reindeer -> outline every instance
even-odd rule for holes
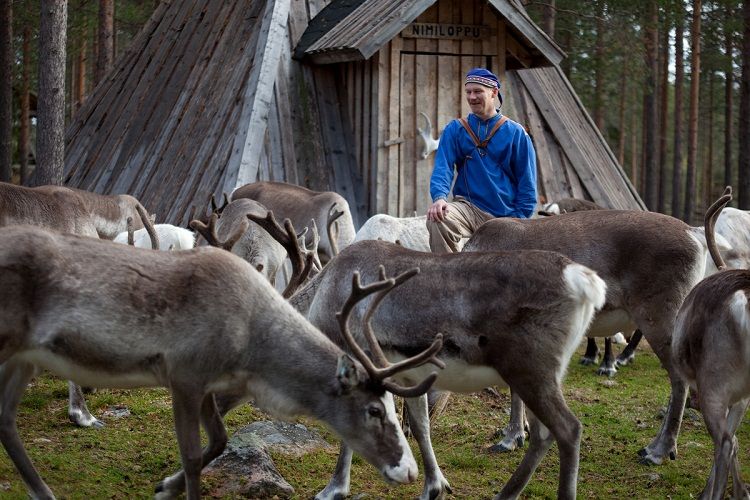
[[[267,278],[271,284],[275,285],[277,273],[282,267],[286,258],[286,249],[255,223],[250,221],[247,215],[252,213],[263,217],[268,211],[263,205],[253,200],[241,198],[233,201],[222,207],[220,211],[214,210],[207,225],[198,220],[191,221],[190,227],[197,231],[210,245],[219,247],[232,252],[247,261]],[[234,235],[239,235],[239,239],[234,239]]]
[[[339,252],[338,251],[351,243],[356,235],[348,203],[342,196],[334,192],[317,192],[295,185],[278,182],[257,182],[238,187],[231,195],[232,201],[244,198],[248,198],[258,202],[274,213],[277,217],[290,219],[294,227],[299,228],[307,226],[312,217],[315,221],[318,228],[326,228],[327,238],[321,240],[318,249],[320,261],[324,264]]]
[[[678,375],[695,391],[707,429],[714,443],[714,460],[706,485],[700,496],[701,499],[720,500],[724,498],[730,469],[732,474],[734,499],[750,499],[741,476],[737,454],[738,446],[736,432],[750,403],[750,309],[748,298],[750,294],[750,271],[743,269],[726,270],[726,264],[711,237],[712,231],[707,228],[713,222],[707,218],[706,223],[710,249],[719,272],[708,277],[694,287],[683,303],[678,313],[671,345]],[[718,203],[728,203],[725,195]]]
[[[553,249],[594,270],[607,283],[607,303],[595,319],[588,333],[590,337],[609,336],[614,331],[623,331],[636,327],[641,330],[668,373],[672,389],[668,410],[659,433],[650,444],[639,451],[642,463],[660,464],[667,458],[676,458],[676,441],[682,417],[687,387],[675,371],[670,342],[677,312],[689,290],[704,277],[708,252],[706,233],[700,228],[694,228],[677,219],[653,212],[611,210],[574,212],[560,216],[529,220],[501,218],[488,221],[477,230],[464,247],[465,252],[496,250],[527,251]],[[706,218],[714,221],[722,206],[713,205]]]
[[[160,496],[174,496],[185,487],[188,500],[200,497],[200,469],[221,453],[228,439],[214,396],[231,394],[236,405],[252,397],[258,406],[281,417],[308,414],[326,422],[345,441],[378,468],[389,482],[413,482],[418,472],[414,458],[397,423],[389,391],[402,389],[413,397],[426,391],[437,375],[433,373],[414,387],[402,387],[390,379],[402,371],[431,360],[442,344],[438,335],[427,350],[390,368],[378,369],[354,344],[348,346],[359,361],[353,360],[291,307],[252,266],[231,253],[208,247],[178,252],[158,252],[72,235],[56,234],[30,225],[0,228],[0,363],[0,440],[34,498],[54,497],[31,463],[16,431],[16,409],[27,383],[40,368],[94,387],[126,388],[164,386],[171,390],[177,438],[185,472],[167,478],[156,488]],[[397,281],[391,278],[358,291],[347,302],[349,308],[372,292],[382,294]],[[208,433],[208,446],[201,453],[199,423]],[[349,311],[345,310],[340,318],[345,339]]]
[[[18,224],[28,224],[56,231],[95,238],[98,238],[97,227],[86,205],[77,191],[58,186],[46,186],[31,188],[0,182],[0,227]],[[69,381],[69,399],[68,418],[75,424],[82,427],[103,427],[104,423],[92,415],[87,407],[83,392],[80,386]]]
[[[104,195],[79,189],[64,187],[78,195],[89,212],[96,227],[98,236],[103,239],[112,240],[120,233],[127,231],[127,218],[132,218],[134,230],[138,230],[146,227],[142,221],[138,207],[145,212],[148,213],[136,198],[127,194],[111,195]],[[52,192],[62,188],[54,185],[38,186],[34,190]]]
[[[158,244],[158,249],[167,250],[183,250],[190,249],[195,247],[195,234],[187,229],[169,224],[154,224],[153,227],[157,236]],[[153,240],[146,227],[133,231],[131,226],[127,231],[121,233],[116,236],[113,241],[122,244],[128,244],[129,238],[132,234],[133,241],[132,245],[141,248],[153,248]],[[132,218],[127,219],[132,223]]]
[[[513,498],[519,495],[554,439],[559,445],[561,466],[558,497],[575,499],[581,426],[566,404],[561,389],[561,382],[575,346],[580,342],[595,311],[605,300],[605,284],[592,271],[554,252],[458,254],[439,255],[415,251],[385,241],[365,240],[350,245],[324,267],[322,271],[290,298],[290,302],[333,340],[339,342],[336,318],[326,310],[332,305],[341,303],[346,282],[354,269],[369,281],[385,273],[378,265],[382,262],[389,273],[400,273],[417,265],[421,272],[380,301],[377,314],[365,310],[362,304],[353,313],[363,326],[353,333],[356,339],[368,339],[376,359],[380,357],[378,343],[389,358],[397,359],[419,351],[429,344],[429,332],[435,328],[443,333],[444,347],[439,359],[447,365],[438,375],[434,385],[435,389],[459,392],[474,392],[491,385],[508,385],[521,393],[531,409],[531,444],[522,463],[500,493],[499,498]],[[424,461],[425,483],[420,499],[440,498],[450,491],[450,486],[440,470],[430,442],[426,397],[407,398],[412,430],[417,440]],[[343,498],[348,494],[352,449],[344,442],[335,475],[317,499]],[[403,383],[420,379],[424,372],[412,370],[398,375]]]
[[[623,337],[620,332],[611,337],[605,337],[605,345],[604,356],[597,371],[598,375],[614,376],[617,371],[617,367],[626,365],[632,362],[635,356],[635,351],[642,337],[642,332],[635,330],[630,336],[623,351],[615,359],[612,347],[613,341],[619,341],[618,336]],[[564,198],[545,204],[538,212],[538,216],[550,216],[579,211],[596,210],[606,210],[608,209],[588,200],[576,198]],[[585,365],[596,365],[600,352],[594,337],[588,337],[586,350],[580,362]],[[498,451],[510,451],[515,449],[516,444],[522,445],[524,437],[510,436],[506,432],[506,437],[511,437],[498,445]]]
[[[430,118],[424,113],[420,111],[420,115],[425,119],[425,128],[417,128],[418,135],[422,140],[423,144],[423,148],[420,154],[420,158],[424,159],[428,158],[430,154],[438,149],[440,138],[435,139],[432,135],[432,126]]]

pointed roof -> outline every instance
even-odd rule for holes
[[[268,114],[273,98],[273,88],[289,13],[289,0],[275,0],[244,2],[207,2],[203,0],[182,0],[178,2],[161,2],[148,22],[105,80],[100,83],[66,130],[65,184],[101,193],[128,193],[137,197],[161,221],[185,226],[192,214],[193,206],[202,213],[212,195],[231,191],[237,184],[255,181],[261,155]]]
[[[334,0],[311,21],[296,47],[294,57],[318,64],[336,63],[368,59],[430,7],[436,0]],[[565,54],[529,17],[525,10],[513,0],[490,0],[489,4],[508,21],[508,28],[532,55],[532,66],[545,66],[559,63]]]

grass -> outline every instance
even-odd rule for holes
[[[45,375],[36,379],[26,392],[18,417],[19,432],[39,472],[59,498],[150,498],[156,482],[179,467],[179,456],[174,435],[169,395],[166,390],[100,391],[86,396],[91,410],[99,417],[109,406],[126,405],[132,415],[118,419],[103,417],[108,425],[103,429],[80,429],[67,422],[67,387],[64,381]],[[571,363],[565,385],[567,401],[584,426],[578,487],[579,498],[631,497],[638,498],[689,498],[701,492],[710,467],[713,448],[700,417],[684,421],[678,442],[678,459],[656,467],[639,465],[635,453],[654,437],[661,424],[659,411],[667,402],[669,391],[666,373],[648,349],[640,349],[633,365],[624,368],[611,380],[596,376],[593,368]],[[521,460],[522,452],[499,455],[490,454],[485,450],[496,441],[495,434],[508,420],[509,394],[502,391],[499,399],[487,393],[454,396],[432,433],[437,458],[454,491],[453,498],[488,498],[498,491]],[[295,498],[309,498],[323,488],[335,466],[337,447],[298,458],[273,454],[278,469],[296,491]],[[415,485],[388,486],[373,467],[355,456],[352,474],[352,493],[374,498],[400,499],[416,497],[421,490],[422,476]],[[558,464],[557,448],[554,444],[525,489],[523,498],[554,498],[557,486]],[[27,499],[25,488],[5,452],[0,453],[0,498]],[[247,404],[227,415],[227,426],[230,432],[266,416]],[[750,432],[746,422],[739,428],[740,456],[744,477],[750,478]],[[306,425],[317,429],[331,443],[337,442],[331,433],[319,424],[308,419],[299,420]]]

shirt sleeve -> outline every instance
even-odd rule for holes
[[[454,166],[458,149],[456,143],[455,124],[455,120],[447,125],[442,133],[435,157],[433,170],[430,181],[430,193],[433,203],[440,198],[447,199],[450,191],[454,175]]]
[[[533,214],[536,207],[537,199],[537,180],[536,157],[535,151],[531,139],[525,131],[520,131],[519,136],[513,149],[513,155],[511,159],[511,165],[515,176],[517,180],[517,190],[515,202],[515,216],[519,218],[528,218]]]

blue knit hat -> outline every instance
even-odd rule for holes
[[[500,89],[500,82],[496,75],[484,68],[473,68],[467,74],[465,84],[472,83],[476,83],[487,87]]]
[[[501,85],[497,76],[490,71],[484,68],[474,68],[469,71],[466,76],[465,84],[472,83],[476,83],[490,88],[494,88],[498,89],[498,98],[501,106],[503,103],[503,99],[502,95],[499,91]]]

